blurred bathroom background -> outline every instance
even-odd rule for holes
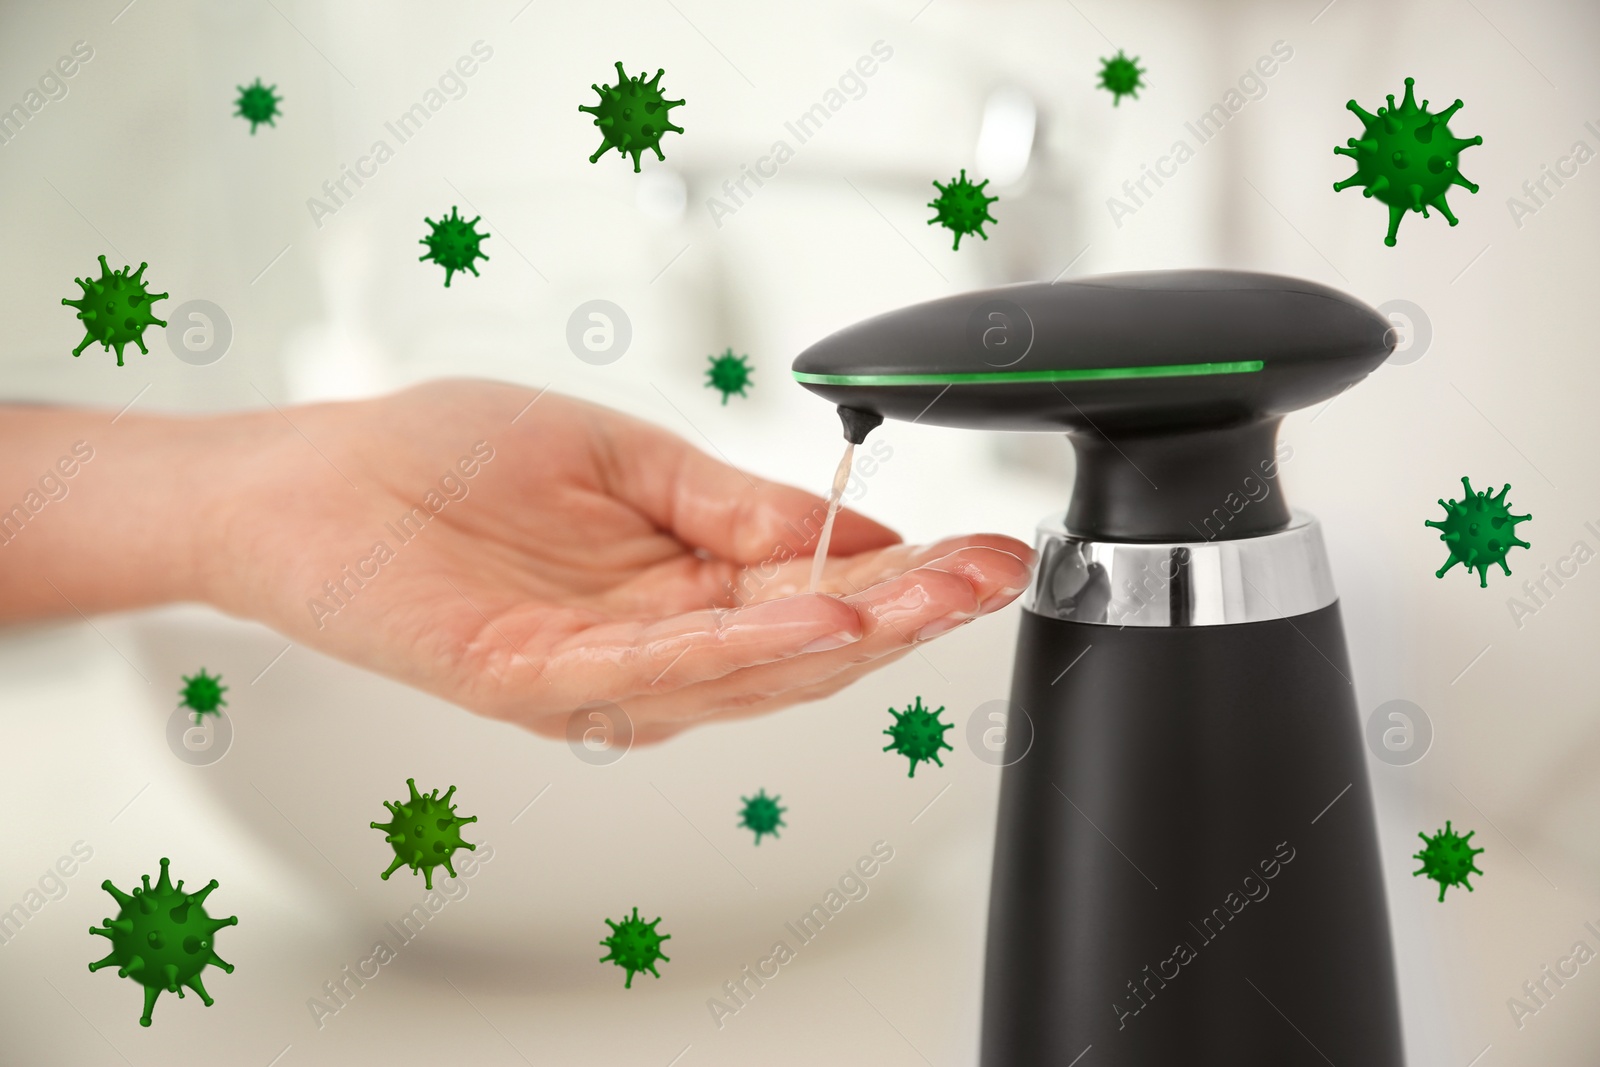
[[[1600,1058],[1600,963],[1555,984],[1542,976],[1600,929],[1600,564],[1572,563],[1575,542],[1600,550],[1594,342],[1600,211],[1600,8],[1573,0],[1059,0],[631,0],[581,5],[542,0],[9,0],[0,3],[0,111],[21,103],[26,121],[0,119],[1,398],[211,413],[378,394],[431,378],[476,375],[547,387],[633,412],[761,475],[824,491],[841,447],[834,411],[788,379],[788,362],[811,341],[873,313],[971,288],[1126,270],[1214,265],[1298,275],[1338,287],[1392,314],[1403,339],[1395,358],[1356,390],[1285,421],[1287,493],[1323,522],[1351,639],[1361,716],[1397,733],[1371,757],[1410,1061],[1418,1067],[1592,1067]],[[429,1063],[650,1065],[975,1064],[997,761],[982,706],[1007,695],[1016,606],[821,702],[607,759],[495,724],[196,605],[0,631],[0,912],[24,902],[27,922],[0,928],[0,1062],[8,1065]],[[1073,462],[1063,439],[886,424],[892,458],[865,484],[856,506],[917,540],[986,529],[1023,537],[1066,500]],[[215,1007],[164,995],[146,1031],[136,985],[84,967],[105,948],[84,930],[115,910],[102,879],[126,889],[163,856],[192,884],[219,879],[211,913],[241,917],[217,942],[236,972],[205,974]],[[1451,191],[1459,226],[1409,213],[1389,249],[1383,205],[1330,187],[1354,166],[1330,150],[1361,131],[1346,99],[1373,110],[1409,76],[1436,108],[1463,98],[1452,132],[1485,138],[1460,164],[1481,192]],[[413,775],[425,788],[453,784],[484,861],[395,959],[359,988],[344,978],[425,894],[418,878],[376,879],[390,852],[369,824]],[[121,367],[97,346],[71,359],[82,330],[62,300],[103,252],[114,266],[145,261],[171,326]],[[1510,577],[1433,576],[1447,552],[1424,522],[1466,474],[1534,515]],[[636,175],[580,111],[620,62],[661,80],[679,126]],[[849,870],[881,840],[894,857],[794,960],[720,1022],[708,1008]],[[917,698],[945,709],[955,750],[913,777],[881,746],[889,709]],[[604,923],[636,906],[672,935],[660,981],[597,965]],[[1475,830],[1485,874],[1441,903],[1411,856],[1446,821]],[[454,204],[491,234],[480,274],[444,286],[418,240]],[[178,679],[203,665],[229,683],[228,737],[185,741],[173,718]],[[934,187],[964,169],[999,197],[984,241],[927,225]],[[788,827],[756,848],[735,824],[739,797],[780,794]],[[707,357],[731,348],[756,368],[746,398],[705,388]],[[282,96],[281,117],[251,136],[233,101],[258,76]],[[1096,71],[1121,48],[1146,69],[1144,90],[1114,106]],[[1569,576],[1519,620],[1507,598],[1558,564]],[[600,351],[568,340],[589,328],[628,341]],[[46,876],[81,841],[72,877]],[[790,128],[820,103],[805,140]]]

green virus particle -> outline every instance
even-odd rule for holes
[[[457,208],[453,205],[451,214],[437,222],[425,216],[425,222],[432,228],[430,235],[418,241],[428,247],[429,251],[420,257],[419,261],[433,260],[446,269],[445,287],[449,287],[453,273],[464,270],[480,276],[473,262],[479,258],[488,261],[489,257],[481,252],[480,244],[491,235],[477,233],[475,227],[481,216],[466,221],[459,216]]]
[[[203,667],[196,676],[183,676],[184,687],[180,690],[181,703],[195,712],[195,722],[200,722],[205,714],[220,714],[219,709],[228,703],[222,694],[229,688],[220,684],[220,676],[209,676]]]
[[[660,917],[648,923],[641,920],[636,906],[631,918],[626,918],[619,923],[608,919],[604,920],[613,932],[599,943],[610,950],[599,962],[612,962],[629,972],[624,987],[630,989],[634,974],[648,970],[656,978],[661,978],[655,966],[656,961],[671,962],[660,950],[660,945],[672,935],[656,933],[656,926],[662,921]]]
[[[1475,865],[1475,855],[1486,851],[1482,848],[1472,848],[1469,843],[1476,831],[1468,832],[1464,837],[1455,833],[1448,819],[1445,828],[1432,837],[1420,832],[1418,836],[1425,842],[1425,848],[1412,856],[1423,864],[1414,876],[1425,876],[1440,884],[1439,901],[1443,903],[1447,888],[1458,885],[1473,891],[1468,879],[1471,874],[1484,875]]]
[[[1138,99],[1137,90],[1144,86],[1140,76],[1147,71],[1138,66],[1139,57],[1127,58],[1120,48],[1115,57],[1101,59],[1102,64],[1099,87],[1114,93],[1114,106],[1119,106],[1121,97],[1125,95]]]
[[[1512,515],[1506,501],[1509,483],[1494,497],[1488,491],[1474,492],[1467,477],[1463,477],[1464,497],[1461,501],[1437,501],[1447,511],[1444,520],[1425,520],[1425,525],[1440,530],[1440,539],[1448,546],[1450,555],[1446,562],[1435,574],[1440,578],[1457,563],[1463,563],[1467,571],[1478,569],[1481,588],[1487,586],[1487,571],[1490,564],[1499,564],[1507,576],[1512,573],[1505,558],[1512,547],[1531,548],[1529,543],[1518,539],[1515,528],[1517,524],[1531,519],[1531,515]]]
[[[108,938],[113,943],[109,955],[88,965],[90,972],[116,965],[118,977],[129,977],[146,988],[141,1026],[150,1027],[154,1005],[163,989],[184,998],[183,986],[195,992],[208,1008],[214,1003],[201,981],[201,972],[209,963],[231,974],[235,968],[212,951],[215,931],[238,923],[237,916],[221,919],[210,918],[203,906],[206,897],[219,886],[215,878],[197,893],[185,893],[181,879],[175,887],[169,880],[169,859],[161,858],[159,882],[152,888],[148,874],[142,877],[143,887],[124,895],[108,878],[101,885],[121,906],[117,919],[104,918],[105,928],[91,927],[89,933]]]
[[[721,356],[707,356],[710,366],[706,373],[706,388],[714,388],[722,393],[722,403],[725,407],[730,396],[735,394],[746,397],[746,388],[752,384],[753,367],[749,365],[745,355],[735,356],[730,347]]]
[[[910,759],[909,777],[914,777],[918,762],[931,761],[943,767],[939,754],[940,749],[953,750],[944,738],[944,732],[954,727],[952,723],[943,723],[939,718],[944,706],[932,711],[924,708],[919,695],[913,705],[903,713],[893,708],[889,709],[895,720],[894,724],[882,732],[892,737],[891,744],[884,746],[883,751],[894,750]]]
[[[251,134],[254,135],[257,126],[264,123],[275,127],[274,116],[281,113],[277,106],[283,98],[275,96],[276,85],[264,87],[259,77],[251,86],[237,86],[240,95],[236,103],[238,109],[234,115],[247,119],[251,124]]]
[[[105,257],[101,254],[99,261],[102,273],[99,279],[74,279],[84,292],[78,300],[63,298],[61,304],[77,308],[77,317],[85,325],[86,337],[72,353],[76,358],[92,343],[101,343],[105,350],[116,349],[118,366],[124,366],[123,349],[129,343],[136,344],[142,354],[149,354],[142,337],[149,325],[165,327],[167,322],[154,318],[152,311],[154,301],[168,298],[168,293],[151,294],[141,278],[148,264],[142,262],[138,270],[130,274],[131,266],[115,272],[111,271]]]
[[[1414,78],[1406,77],[1404,101],[1396,108],[1394,94],[1387,95],[1388,107],[1379,107],[1376,115],[1368,113],[1352,98],[1345,106],[1359,117],[1365,126],[1362,138],[1348,138],[1346,147],[1334,147],[1333,152],[1354,158],[1357,169],[1354,175],[1333,185],[1336,192],[1354,185],[1364,186],[1363,196],[1377,199],[1388,206],[1390,218],[1384,244],[1394,246],[1401,219],[1409,209],[1429,218],[1428,206],[1436,207],[1452,227],[1458,224],[1445,199],[1451,185],[1460,185],[1475,194],[1480,187],[1463,177],[1458,169],[1461,149],[1484,143],[1481,135],[1462,140],[1451,135],[1446,123],[1464,103],[1459,99],[1438,114],[1429,114],[1426,99],[1419,108],[1413,94]]]
[[[777,828],[786,825],[782,819],[782,814],[788,809],[778,806],[779,796],[768,798],[762,788],[755,798],[741,797],[744,806],[740,814],[740,825],[754,831],[756,846],[760,843],[761,837],[765,834],[778,837]]]
[[[409,799],[397,803],[383,802],[393,818],[389,824],[371,822],[371,827],[386,831],[386,839],[395,851],[395,859],[381,875],[385,881],[399,867],[408,866],[415,872],[420,869],[424,875],[426,889],[432,890],[432,875],[435,868],[442,865],[453,879],[457,876],[450,858],[459,848],[475,851],[477,845],[463,841],[460,828],[477,820],[476,816],[462,818],[455,815],[455,806],[449,802],[456,788],[453,784],[441,798],[437,789],[429,794],[419,794],[414,779],[408,779]]]
[[[939,183],[936,179],[932,184],[939,190],[939,197],[925,205],[935,210],[935,217],[927,221],[929,225],[941,225],[955,233],[954,249],[958,250],[961,237],[974,233],[987,241],[983,228],[984,222],[997,223],[998,221],[988,214],[988,204],[998,201],[998,197],[986,196],[983,191],[990,179],[974,185],[968,180],[963,167],[958,178],[953,178],[948,185]]]
[[[660,161],[665,159],[660,147],[661,138],[667,131],[683,133],[683,129],[672,124],[669,113],[672,108],[684,105],[684,100],[666,100],[659,87],[664,67],[649,82],[644,81],[642,73],[636,77],[629,77],[620,61],[615,64],[619,79],[616,86],[591,85],[600,98],[596,105],[579,105],[579,110],[591,114],[602,135],[602,144],[589,159],[592,164],[613,147],[624,157],[632,154],[635,173],[640,172],[640,155],[646,148],[654,151]]]

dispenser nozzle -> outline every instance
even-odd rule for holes
[[[852,445],[862,445],[868,434],[885,420],[883,416],[876,413],[840,405],[837,409],[843,427],[845,439]]]

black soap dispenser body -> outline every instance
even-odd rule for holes
[[[1359,302],[1313,282],[1243,272],[1175,270],[968,293],[879,316],[826,338],[795,360],[796,379],[854,414],[846,430],[884,416],[957,427],[1066,432],[1079,458],[1069,507],[1039,528],[1039,565],[1021,615],[990,894],[981,1067],[1223,1065],[1404,1065],[1389,923],[1351,670],[1330,569],[1317,521],[1285,504],[1277,430],[1283,414],[1336,395],[1374,370],[1393,348],[1389,323]]]

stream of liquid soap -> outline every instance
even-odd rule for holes
[[[837,468],[827,500],[827,513],[814,557],[810,578],[810,592],[817,592],[827,558],[836,516],[840,507],[843,493],[850,477],[855,444],[849,443]]]

